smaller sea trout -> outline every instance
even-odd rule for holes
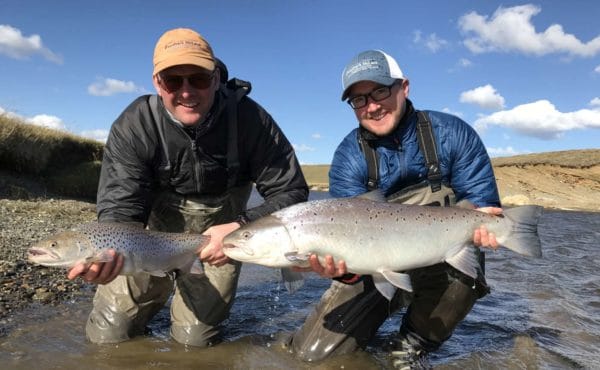
[[[129,275],[142,272],[157,276],[165,276],[168,271],[179,270],[183,272],[200,273],[195,264],[198,252],[208,244],[210,237],[199,234],[156,232],[121,223],[107,223],[91,222],[77,226],[72,230],[61,232],[34,244],[28,251],[28,260],[33,263],[50,267],[70,268],[79,263],[106,262],[111,261],[112,257],[106,252],[111,248],[124,256],[124,265],[121,271],[121,275]]]

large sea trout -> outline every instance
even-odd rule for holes
[[[224,253],[232,259],[271,267],[286,268],[293,266],[309,267],[308,256],[315,254],[322,258],[327,255],[333,256],[334,260],[344,260],[349,272],[372,276],[378,290],[390,300],[395,291],[394,286],[412,292],[410,278],[406,271],[445,262],[473,278],[477,276],[479,266],[475,248],[472,243],[474,230],[482,225],[495,235],[501,245],[526,256],[541,257],[541,246],[537,231],[537,225],[543,209],[538,206],[524,206],[504,210],[502,218],[479,211],[457,207],[438,207],[396,204],[358,197],[351,198],[319,200],[296,204],[254,221],[226,236]]]
[[[130,275],[140,272],[144,272],[157,276],[165,276],[167,271],[180,270],[186,273],[201,273],[201,265],[197,262],[197,254],[208,242],[210,238],[201,234],[171,233],[151,231],[121,223],[106,223],[90,222],[76,227],[72,230],[61,232],[34,244],[28,251],[28,258],[30,262],[51,267],[70,268],[79,263],[107,262],[113,259],[107,252],[110,248],[124,255],[124,265],[121,271],[121,275]]]

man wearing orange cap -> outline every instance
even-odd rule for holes
[[[240,263],[228,259],[222,252],[224,236],[247,222],[308,198],[308,188],[291,145],[270,115],[248,96],[251,84],[236,79],[221,81],[226,72],[203,37],[191,29],[175,29],[165,32],[157,42],[154,53],[153,81],[157,94],[138,97],[113,123],[104,152],[97,201],[98,218],[100,222],[124,222],[159,231],[203,233],[210,236],[210,242],[199,254],[205,274],[181,274],[174,272],[170,277],[158,277],[143,273],[132,276],[119,275],[124,257],[116,254],[112,262],[77,265],[67,273],[70,280],[80,276],[87,281],[99,284],[86,327],[87,338],[96,343],[116,343],[144,333],[147,322],[163,307],[174,291],[171,307],[171,336],[180,343],[198,346],[208,346],[219,341],[219,325],[227,318],[235,295],[240,269]],[[265,201],[262,205],[246,210],[253,182]]]

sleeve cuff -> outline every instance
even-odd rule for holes
[[[236,222],[241,226],[241,227],[249,223],[250,221],[247,216],[243,215],[245,214],[241,214],[233,221]]]
[[[348,273],[340,277],[333,279],[346,284],[351,285],[355,284],[361,280],[362,276],[357,274]]]

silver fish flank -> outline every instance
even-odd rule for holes
[[[107,250],[112,249],[124,255],[124,264],[121,274],[128,275],[143,272],[158,276],[165,276],[168,271],[179,270],[186,272],[199,273],[197,259],[197,253],[209,242],[209,237],[198,234],[160,232],[147,230],[123,223],[90,222],[78,226],[71,230],[61,232],[32,245],[28,251],[28,260],[33,263],[50,267],[70,268],[79,263],[105,262],[113,260]]]

